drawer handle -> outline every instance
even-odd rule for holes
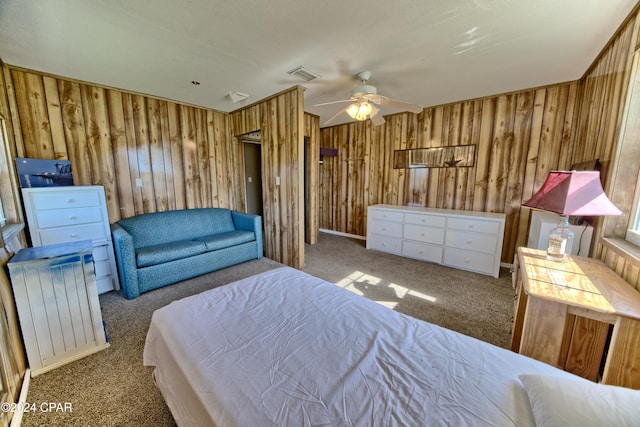
[[[464,261],[465,263],[469,263],[471,261],[469,259],[465,259]]]
[[[470,224],[469,223],[468,228],[474,228],[474,224]]]
[[[66,201],[64,202],[70,203],[74,202],[74,199],[70,198],[68,198],[64,200]]]
[[[474,242],[471,240],[467,240],[466,242],[467,244],[471,244]]]
[[[73,215],[71,215],[67,218],[73,220],[77,219],[77,216]]]
[[[75,233],[74,233],[70,234],[71,239],[72,238],[76,238],[80,236],[79,235]]]

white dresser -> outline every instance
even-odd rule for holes
[[[93,257],[95,265],[96,284],[99,294],[120,288],[116,266],[104,191],[103,186],[69,186],[67,187],[52,187],[26,188],[22,189],[24,203],[32,245],[37,246],[47,245],[85,240],[91,240],[93,247]]]
[[[505,224],[505,215],[500,213],[492,213],[445,209],[388,205],[381,205],[368,206],[367,233],[366,248],[372,249],[489,275],[499,277],[500,264]]]
[[[71,243],[25,248],[18,251],[8,264],[20,325],[31,372],[32,377],[108,347],[100,309],[99,300],[95,284],[94,265],[92,259],[92,245],[89,240]]]

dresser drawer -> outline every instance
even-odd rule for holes
[[[444,248],[444,259],[443,263],[448,266],[464,269],[486,274],[493,274],[494,270],[495,258],[493,254],[449,248]]]
[[[476,232],[493,234],[497,234],[500,229],[500,223],[496,221],[476,220],[478,219],[460,218],[450,217],[447,223],[447,227],[452,229],[465,230]]]
[[[101,261],[94,261],[95,277],[98,278],[111,275],[111,271],[110,267],[109,262],[108,260],[103,260]]]
[[[109,258],[109,246],[105,245],[100,245],[102,246],[95,246],[92,253],[94,261],[99,261],[108,260]]]
[[[33,193],[29,195],[34,205],[38,211],[42,210],[57,209],[75,208],[95,206],[100,207],[100,200],[99,193],[95,191],[75,191],[66,194],[62,194],[59,192],[51,192]]]
[[[433,246],[428,244],[416,242],[404,241],[402,248],[402,255],[413,258],[436,263],[442,263],[442,258],[443,248],[440,246]]]
[[[412,224],[405,224],[403,233],[403,237],[406,239],[414,240],[427,243],[440,244],[440,245],[444,244],[445,236],[445,228],[437,228]]]
[[[107,275],[109,276],[105,276],[98,278],[96,278],[96,286],[98,294],[102,294],[113,290],[116,289],[114,285],[114,280],[112,275]]]
[[[372,249],[395,254],[400,255],[402,252],[402,239],[378,235],[370,235],[367,239],[366,245],[367,249]]]
[[[394,237],[401,238],[402,234],[403,224],[399,222],[395,222],[378,220],[374,220],[369,223],[368,233]]]
[[[454,230],[448,230],[446,235],[445,244],[448,247],[470,250],[492,254],[495,254],[498,237],[496,235],[492,235],[477,233],[473,233]]]
[[[103,224],[87,224],[89,225],[84,225],[69,227],[64,227],[52,229],[46,229],[38,231],[42,245],[46,245],[84,240],[101,240],[109,238],[107,237]]]
[[[37,211],[36,213],[37,223],[40,228],[47,228],[101,222],[103,221],[102,212],[100,208],[96,207],[87,207],[89,208],[64,209]]]
[[[382,220],[389,221],[402,222],[404,213],[386,210],[369,209],[368,214],[369,218],[375,220]]]
[[[446,217],[437,215],[416,214],[412,213],[406,213],[404,217],[405,224],[427,225],[427,226],[444,228],[446,223]]]

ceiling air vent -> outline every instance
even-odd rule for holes
[[[288,71],[288,74],[297,76],[303,80],[308,82],[320,77],[319,75],[307,69],[302,66],[300,66]]]

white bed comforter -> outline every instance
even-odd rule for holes
[[[535,373],[563,376],[568,374],[552,367],[492,345],[393,311],[377,303],[292,268],[285,267],[274,270],[174,302],[154,312],[144,350],[144,365],[155,366],[156,380],[178,425],[257,426],[534,426],[534,421],[527,397],[518,378],[518,374]]]

